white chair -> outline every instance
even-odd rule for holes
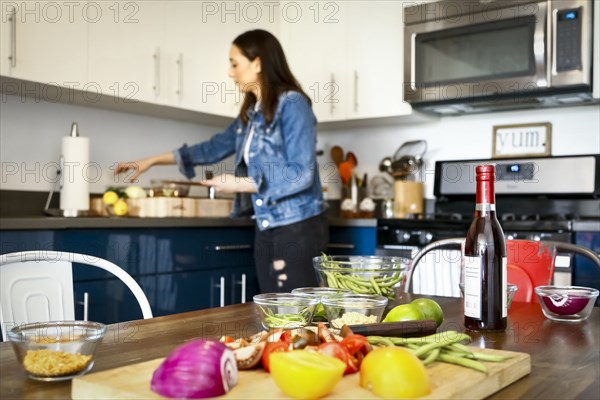
[[[9,324],[13,326],[28,322],[35,322],[65,320],[75,320],[72,269],[73,263],[100,268],[109,272],[116,276],[131,290],[138,302],[144,319],[152,318],[153,316],[148,299],[139,285],[127,272],[113,263],[97,257],[74,253],[42,250],[19,252],[0,255],[0,320],[3,337],[6,341],[6,331]],[[84,298],[84,320],[87,320],[87,303]]]

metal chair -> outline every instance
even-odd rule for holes
[[[28,322],[75,320],[72,269],[72,263],[99,268],[109,272],[117,277],[131,290],[139,304],[144,320],[153,317],[148,299],[139,285],[127,272],[113,263],[97,257],[75,253],[51,251],[27,251],[0,255],[0,320],[3,338],[6,340],[7,325],[16,325]],[[87,320],[87,303],[84,298],[84,320]]]
[[[600,269],[600,256],[589,249],[573,244],[553,241],[544,241],[538,242],[522,240],[507,240],[508,276],[509,282],[517,284],[518,290],[513,301],[538,302],[532,290],[537,286],[551,284],[554,270],[554,263],[558,254],[571,253],[583,256],[591,260]],[[466,238],[456,237],[441,240],[431,243],[421,249],[413,258],[406,284],[406,290],[410,292],[414,273],[419,263],[426,254],[434,250],[449,249],[460,249]],[[435,295],[440,293],[426,293]]]

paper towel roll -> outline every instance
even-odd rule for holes
[[[89,158],[89,147],[90,141],[88,137],[71,136],[62,138],[61,179],[62,185],[60,199],[60,208],[63,212],[63,216],[77,216],[79,211],[85,211],[89,210],[89,180],[88,176]]]

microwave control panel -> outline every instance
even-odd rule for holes
[[[556,68],[557,72],[567,71],[581,69],[582,65],[581,55],[582,39],[581,8],[561,10],[557,14],[556,33],[556,57],[557,63]]]

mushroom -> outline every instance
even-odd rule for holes
[[[260,342],[255,344],[249,344],[248,346],[242,347],[233,351],[235,358],[237,362],[237,366],[239,370],[244,370],[253,368],[258,365],[261,360],[266,344],[266,342]]]

